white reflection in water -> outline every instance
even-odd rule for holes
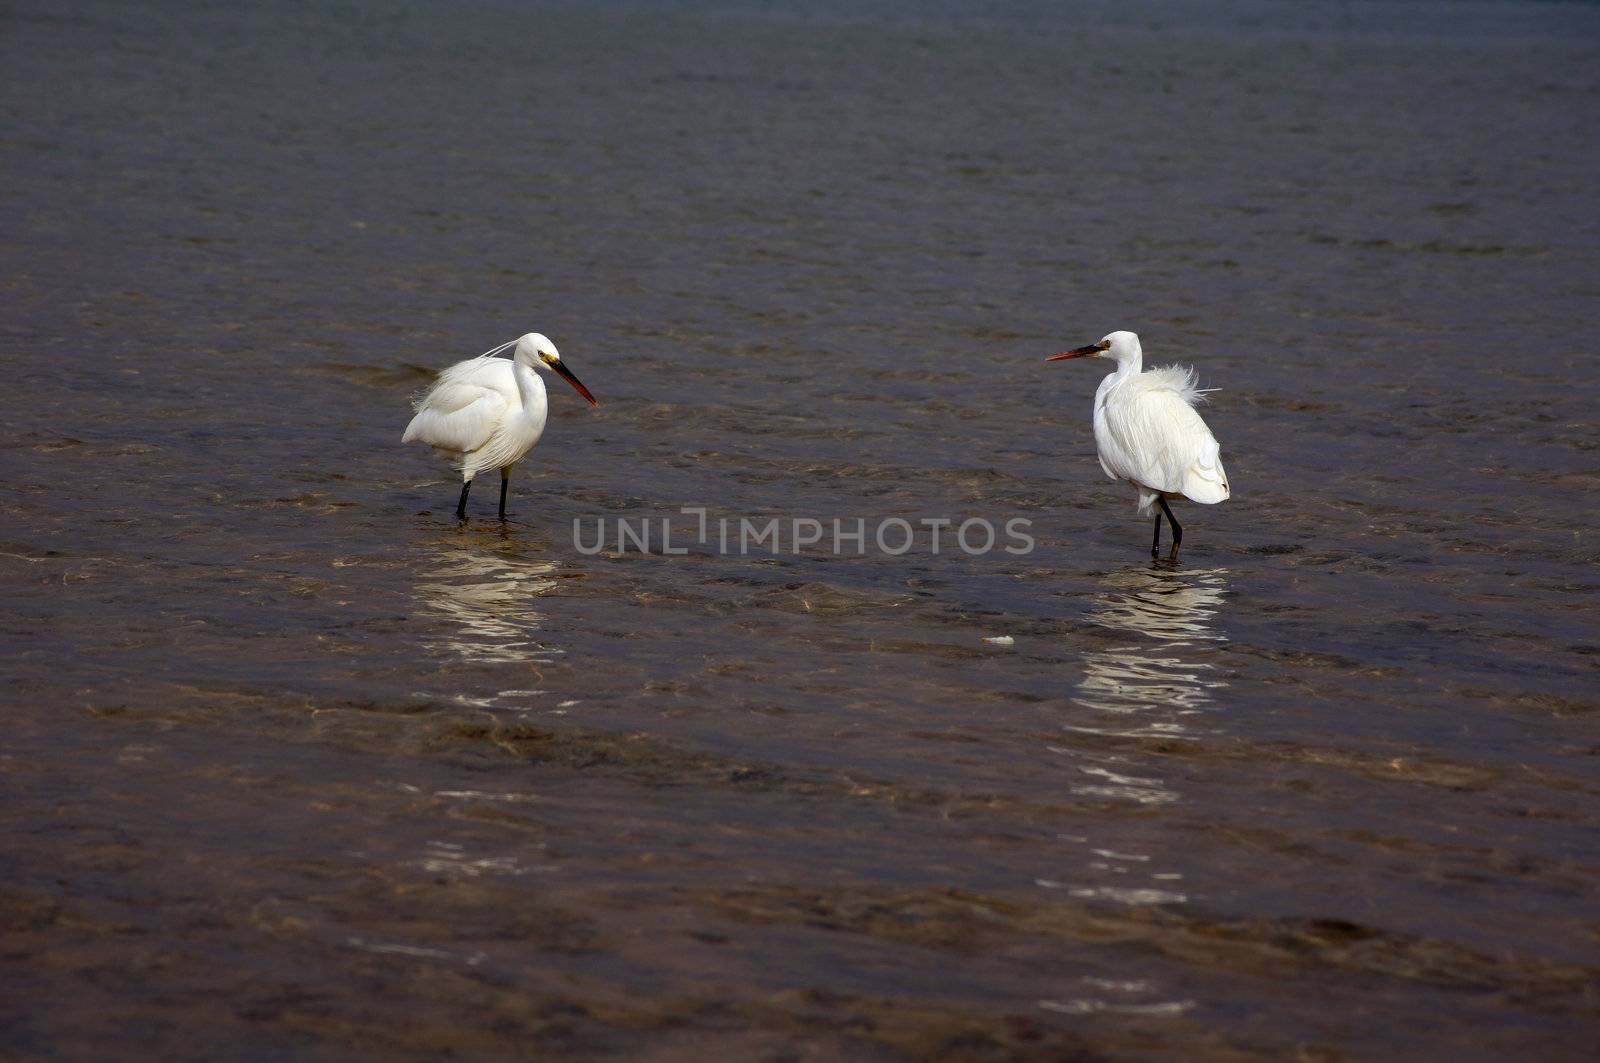
[[[431,874],[473,878],[489,875],[503,875],[516,877],[536,873],[557,871],[556,867],[549,865],[528,865],[514,855],[475,856],[468,854],[462,845],[439,841],[428,842],[420,867]],[[540,851],[545,847],[541,844],[533,847]]]
[[[475,663],[551,663],[562,651],[542,643],[534,637],[546,618],[533,607],[538,598],[556,586],[556,563],[548,560],[525,560],[464,546],[436,550],[427,580],[415,586],[425,611],[446,622],[450,632],[436,643],[464,660]],[[543,693],[539,691],[510,691],[502,693]]]
[[[1134,737],[1189,738],[1193,733],[1192,719],[1211,706],[1214,691],[1227,685],[1208,658],[1213,647],[1227,639],[1213,623],[1227,591],[1226,569],[1173,571],[1169,569],[1142,567],[1110,573],[1087,619],[1094,624],[1129,637],[1127,641],[1084,654],[1084,675],[1071,700],[1094,715],[1079,714],[1065,727],[1069,731]],[[1073,791],[1082,795],[1156,805],[1175,802],[1179,795],[1148,767],[1116,753],[1052,746],[1050,751],[1074,758],[1078,779]]]
[[[1078,985],[1067,987],[1078,990],[1078,994],[1062,999],[1043,999],[1036,1003],[1044,1009],[1070,1015],[1090,1015],[1100,1013],[1135,1016],[1179,1016],[1194,1008],[1197,1002],[1192,999],[1160,999],[1165,995],[1160,984],[1147,979],[1107,978],[1085,975],[1076,980]]]
[[[1139,567],[1111,574],[1088,619],[1093,624],[1135,637],[1130,642],[1084,655],[1085,674],[1073,699],[1078,705],[1117,717],[1109,726],[1088,726],[1083,729],[1118,734],[1182,737],[1190,731],[1186,718],[1204,710],[1213,700],[1213,691],[1226,686],[1207,657],[1206,648],[1227,639],[1213,624],[1227,589],[1226,569],[1176,571]]]
[[[1195,720],[1212,706],[1216,692],[1227,686],[1213,661],[1217,645],[1228,641],[1216,622],[1227,592],[1226,569],[1176,571],[1142,566],[1108,575],[1087,620],[1120,636],[1107,647],[1084,655],[1084,674],[1071,700],[1078,709],[1066,725],[1067,732],[1138,737],[1194,738]],[[1084,835],[1059,835],[1068,844],[1063,876],[1035,879],[1036,885],[1085,901],[1133,907],[1182,904],[1190,900],[1182,872],[1161,866],[1168,854],[1142,850],[1137,836],[1093,839]],[[1071,764],[1071,792],[1087,798],[1157,806],[1181,800],[1163,774],[1168,758],[1147,758],[1092,743],[1081,749],[1071,742],[1047,747]],[[1190,1000],[1114,1000],[1088,994],[1067,1000],[1041,1001],[1039,1006],[1074,1013],[1105,1011],[1139,1014],[1178,1014],[1192,1006]]]

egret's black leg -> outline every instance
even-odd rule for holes
[[[1158,498],[1161,509],[1165,514],[1173,532],[1173,545],[1168,559],[1174,561],[1177,559],[1182,538],[1182,531],[1181,527],[1174,517],[1170,508],[1164,498]]]
[[[458,520],[462,522],[466,522],[466,507],[468,496],[472,480],[464,481],[456,513]]]
[[[502,469],[502,481],[500,494],[499,511],[499,518],[502,522],[506,520],[506,509],[507,493],[509,482],[509,470]]]
[[[1154,533],[1152,547],[1152,558],[1158,558],[1159,554],[1159,547],[1162,517],[1159,511],[1155,514],[1154,525]]]

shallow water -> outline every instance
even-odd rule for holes
[[[1332,1057],[1581,1058],[1600,1032],[1594,500],[1600,17],[1583,5],[1109,5],[1068,16],[1020,3],[976,19],[954,6],[821,5],[794,16],[751,3],[671,7],[349,4],[299,10],[22,2],[3,15],[5,355],[12,402],[0,452],[0,674],[6,681],[2,1042],[10,1054],[213,1056],[433,1054],[790,1058]],[[1236,493],[1225,506],[1181,505],[1183,560],[1152,565],[1131,491],[1101,478],[1088,425],[1098,366],[1041,360],[1122,326],[1140,331],[1150,360],[1196,363]],[[592,411],[555,381],[550,432],[514,480],[506,526],[485,483],[459,529],[449,471],[398,442],[410,395],[440,366],[534,327],[550,335],[603,405]],[[682,506],[725,520],[1028,519],[1032,553],[805,549],[724,554]],[[652,549],[584,553],[572,527],[652,520]]]

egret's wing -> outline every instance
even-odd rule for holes
[[[498,390],[470,383],[442,380],[417,403],[416,414],[405,431],[402,442],[419,440],[440,449],[465,453],[475,451],[487,443],[507,409],[507,400]]]
[[[1117,473],[1151,489],[1167,493],[1182,493],[1201,501],[1219,501],[1226,496],[1226,480],[1221,467],[1218,444],[1197,412],[1189,405],[1184,392],[1165,385],[1163,380],[1148,385],[1129,388],[1111,396],[1104,411],[1108,446],[1101,460]],[[1194,481],[1202,496],[1222,492],[1219,497],[1200,497],[1189,492],[1189,481]]]
[[[1208,504],[1220,502],[1230,497],[1230,489],[1226,473],[1220,458],[1220,448],[1215,439],[1210,437],[1208,449],[1204,449],[1184,473],[1182,494],[1197,502]]]

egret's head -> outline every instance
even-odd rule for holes
[[[516,344],[516,359],[530,365],[538,366],[552,372],[566,380],[593,406],[598,406],[598,402],[588,390],[564,364],[556,347],[548,338],[539,333],[530,332],[519,339]]]
[[[1126,359],[1138,356],[1141,351],[1138,335],[1129,331],[1113,331],[1096,343],[1053,355],[1045,360],[1050,361],[1088,357],[1110,357],[1120,362]]]
[[[515,358],[531,366],[542,365],[549,367],[560,361],[560,355],[554,344],[541,333],[531,332],[522,336],[516,341]]]

